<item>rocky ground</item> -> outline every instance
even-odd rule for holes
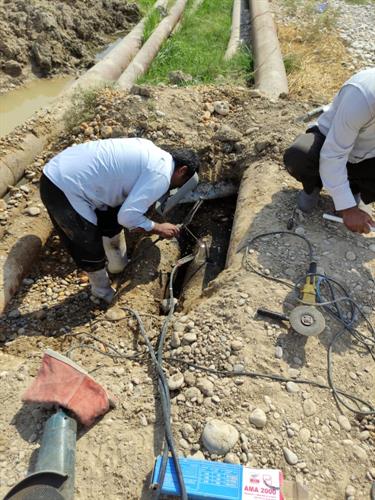
[[[44,0],[1,0],[0,5],[0,30],[2,34],[0,44],[0,93],[19,85],[32,75],[47,77],[58,74],[74,74],[93,65],[96,52],[100,51],[118,33],[126,33],[139,18],[140,14],[137,5],[123,0],[87,0],[68,1],[58,0],[53,2]]]
[[[342,0],[334,0],[332,3],[333,8],[337,9],[338,15],[337,22],[337,26],[341,36],[345,41],[349,47],[349,51],[353,56],[359,67],[370,67],[375,65],[375,6],[372,1],[354,5]]]
[[[311,0],[304,1],[298,0],[272,0],[270,4],[277,20],[279,37],[287,68],[290,92],[298,99],[314,98],[321,104],[326,103],[342,84],[347,79],[356,71],[375,65],[374,29],[375,23],[375,9],[373,1],[355,2],[344,0],[315,1]]]
[[[293,332],[287,325],[257,318],[256,309],[261,306],[280,311],[291,309],[297,302],[290,289],[252,273],[246,264],[228,268],[211,282],[187,311],[181,302],[167,337],[165,355],[172,396],[173,431],[180,453],[186,456],[283,469],[286,479],[297,479],[309,489],[311,499],[368,499],[371,480],[375,478],[375,419],[358,417],[345,409],[342,415],[328,390],[294,382],[299,377],[327,384],[327,348],[339,326],[327,317],[328,327],[319,337],[306,339]],[[107,310],[91,301],[86,277],[75,270],[56,236],[52,236],[41,257],[0,320],[2,349],[0,356],[2,385],[0,389],[1,413],[0,461],[1,471],[0,495],[33,468],[44,424],[51,411],[37,405],[33,407],[21,404],[21,395],[37,372],[43,351],[48,347],[63,353],[76,347],[70,354],[118,399],[117,407],[89,430],[81,433],[77,444],[76,497],[80,499],[150,498],[148,488],[153,461],[162,448],[162,425],[156,380],[134,319],[120,308],[129,305],[140,312],[150,337],[156,341],[163,318],[159,315],[160,287],[166,275],[158,270],[158,259],[142,262],[141,268],[129,269],[127,291],[120,296],[119,304]],[[288,100],[268,101],[252,90],[240,87],[178,89],[138,87],[129,97],[113,90],[104,90],[98,99],[92,118],[80,124],[69,138],[60,141],[38,159],[28,173],[29,183],[13,191],[0,208],[1,223],[6,239],[13,230],[9,222],[22,215],[31,226],[45,214],[42,206],[30,200],[42,166],[54,152],[72,143],[100,137],[135,135],[147,137],[161,144],[176,144],[196,147],[203,162],[202,179],[213,182],[224,179],[238,182],[245,168],[250,167],[256,188],[249,204],[249,236],[272,230],[284,230],[294,212],[295,232],[306,236],[312,243],[319,267],[345,284],[368,317],[374,321],[374,238],[351,235],[342,227],[322,222],[321,213],[332,208],[327,197],[323,197],[319,210],[310,218],[294,211],[297,184],[282,169],[282,152],[303,126],[295,121],[310,106]],[[374,404],[375,369],[372,359],[348,335],[335,345],[333,371],[335,383],[342,389]],[[305,272],[307,264],[305,248],[290,236],[270,238],[255,246],[248,258],[267,275],[295,281]],[[190,229],[201,235],[217,226],[220,230],[234,214],[225,200],[221,206],[205,205]],[[289,383],[235,375],[244,370],[283,375]],[[111,350],[88,333],[114,345],[125,358],[116,360],[104,355]],[[176,249],[169,249],[169,267],[173,265]],[[211,369],[211,373],[192,367],[189,362]],[[234,371],[234,376],[220,375],[220,370]],[[363,321],[359,330],[370,337]],[[181,358],[179,362],[168,362],[167,357]],[[138,354],[140,359],[124,359]]]

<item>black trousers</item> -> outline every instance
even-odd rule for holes
[[[43,174],[40,180],[40,195],[56,231],[60,238],[62,243],[77,265],[79,267],[88,272],[99,270],[105,268],[106,258],[102,238],[103,236],[112,237],[119,233],[123,228],[117,221],[117,215],[120,207],[110,208],[105,211],[96,211],[98,221],[98,225],[95,225],[83,218],[72,206],[63,192]]]
[[[325,140],[325,136],[320,131],[318,127],[314,126],[306,131],[306,133],[298,136],[294,142],[284,153],[284,163],[287,170],[295,179],[301,182],[306,193],[310,194],[317,187],[322,189],[322,183],[319,172],[320,152]],[[348,177],[351,189],[354,194],[360,193],[364,203],[367,204],[375,201],[375,158],[370,158],[356,164],[347,163]]]

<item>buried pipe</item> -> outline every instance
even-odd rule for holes
[[[226,268],[231,267],[238,268],[242,266],[243,251],[251,236],[252,228],[254,221],[257,215],[252,208],[255,203],[258,207],[261,199],[262,205],[272,204],[272,192],[269,191],[268,186],[267,179],[272,178],[277,176],[278,168],[274,163],[259,163],[250,165],[244,173],[241,182],[238,194],[236,207],[226,261]],[[269,230],[266,217],[263,229],[258,218],[256,228],[257,232],[265,231]]]
[[[27,167],[43,149],[49,141],[64,130],[64,115],[71,102],[71,97],[77,89],[85,90],[99,85],[116,81],[126,67],[134,57],[141,47],[145,22],[145,17],[128,33],[120,43],[111,50],[104,59],[100,61],[75,81],[72,86],[67,89],[60,95],[52,106],[47,108],[52,122],[48,124],[48,129],[42,133],[37,135],[29,133],[18,143],[16,149],[0,158],[0,197],[4,196],[11,185],[15,185],[23,176]],[[155,3],[154,8],[162,7],[166,5],[167,0],[159,0]]]
[[[38,217],[33,219],[28,215],[24,214],[17,216],[17,222],[1,241],[0,246],[0,314],[3,313],[7,305],[18,289],[24,277],[29,273],[34,262],[39,255],[41,249],[46,242],[52,230],[52,225],[45,210]],[[41,200],[37,192],[30,204],[35,206]]]
[[[209,250],[212,244],[212,235],[207,235],[199,240],[196,244],[193,253],[195,256],[188,266],[184,279],[182,287],[183,292],[181,297],[185,311],[188,311],[192,309],[196,300],[200,298],[204,289],[207,285],[207,270]]]
[[[168,38],[181,17],[187,3],[187,0],[177,0],[173,7],[171,9],[169,15],[162,20],[140,50],[131,63],[117,81],[117,85],[123,89],[129,91],[139,78],[145,74],[159,50],[164,41]]]
[[[241,16],[241,0],[234,0],[233,5],[232,19],[231,34],[228,44],[227,49],[224,56],[224,60],[228,61],[228,60],[232,59],[237,52],[239,48],[241,43],[240,38]]]
[[[201,199],[205,201],[229,197],[237,194],[238,190],[238,185],[231,181],[220,181],[214,184],[205,182],[199,183],[197,187],[191,192],[186,195],[179,203],[194,203]]]
[[[288,93],[288,82],[275,26],[268,0],[249,0],[249,5],[251,14],[252,40],[255,67],[254,70],[256,88],[269,97],[274,98]]]
[[[23,214],[17,218],[17,224],[0,243],[0,314],[4,312],[7,305],[18,289],[24,277],[29,273],[43,246],[52,232],[52,225],[45,211],[32,221],[30,216]],[[155,309],[159,307],[158,301],[163,299],[171,264],[179,259],[180,253],[179,247],[172,241],[163,240],[153,245],[148,238],[143,238],[136,247],[133,257],[134,261],[141,257],[137,263],[129,267],[130,278],[134,282],[153,282],[150,278],[150,269],[144,267],[145,263],[151,263],[154,269],[158,269],[160,285],[152,284],[145,288],[145,293],[149,293],[150,297],[156,297]],[[212,199],[228,197],[237,192],[237,188],[234,184],[223,181],[214,185],[206,183],[202,183],[193,194],[196,198]],[[39,194],[37,191],[30,203],[31,207],[41,205]],[[126,291],[132,286],[131,282],[125,287]],[[191,203],[186,197],[182,202]],[[141,252],[145,252],[144,257]]]

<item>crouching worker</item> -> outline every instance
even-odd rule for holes
[[[44,169],[40,182],[41,198],[47,209],[52,222],[62,242],[78,267],[88,273],[92,294],[109,303],[115,295],[105,266],[108,260],[108,272],[113,273],[120,273],[127,264],[126,245],[123,228],[143,231],[169,239],[178,235],[180,229],[174,224],[153,222],[144,215],[152,204],[164,195],[171,188],[180,187],[192,177],[198,168],[198,157],[194,151],[186,149],[177,149],[170,152],[161,149],[148,140],[137,138],[117,138],[89,142],[68,148],[50,160]]]
[[[298,137],[284,155],[284,163],[289,173],[303,184],[303,190],[299,193],[298,206],[302,211],[311,212],[317,205],[320,191],[323,185],[332,197],[336,211],[340,213],[347,228],[353,232],[368,233],[375,224],[370,216],[358,207],[360,200],[367,204],[375,201],[375,68],[359,72],[346,82],[335,97],[329,109],[320,116],[316,125],[308,129],[306,133]]]

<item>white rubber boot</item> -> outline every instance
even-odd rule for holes
[[[122,231],[115,236],[111,238],[103,236],[103,244],[105,252],[108,262],[107,268],[110,273],[115,274],[122,272],[128,263],[127,250],[125,238],[124,231]]]
[[[110,280],[108,275],[106,269],[102,269],[97,271],[92,272],[88,272],[89,279],[91,286],[91,291],[92,295],[103,300],[109,304],[112,300],[115,294],[115,290],[111,286]]]

